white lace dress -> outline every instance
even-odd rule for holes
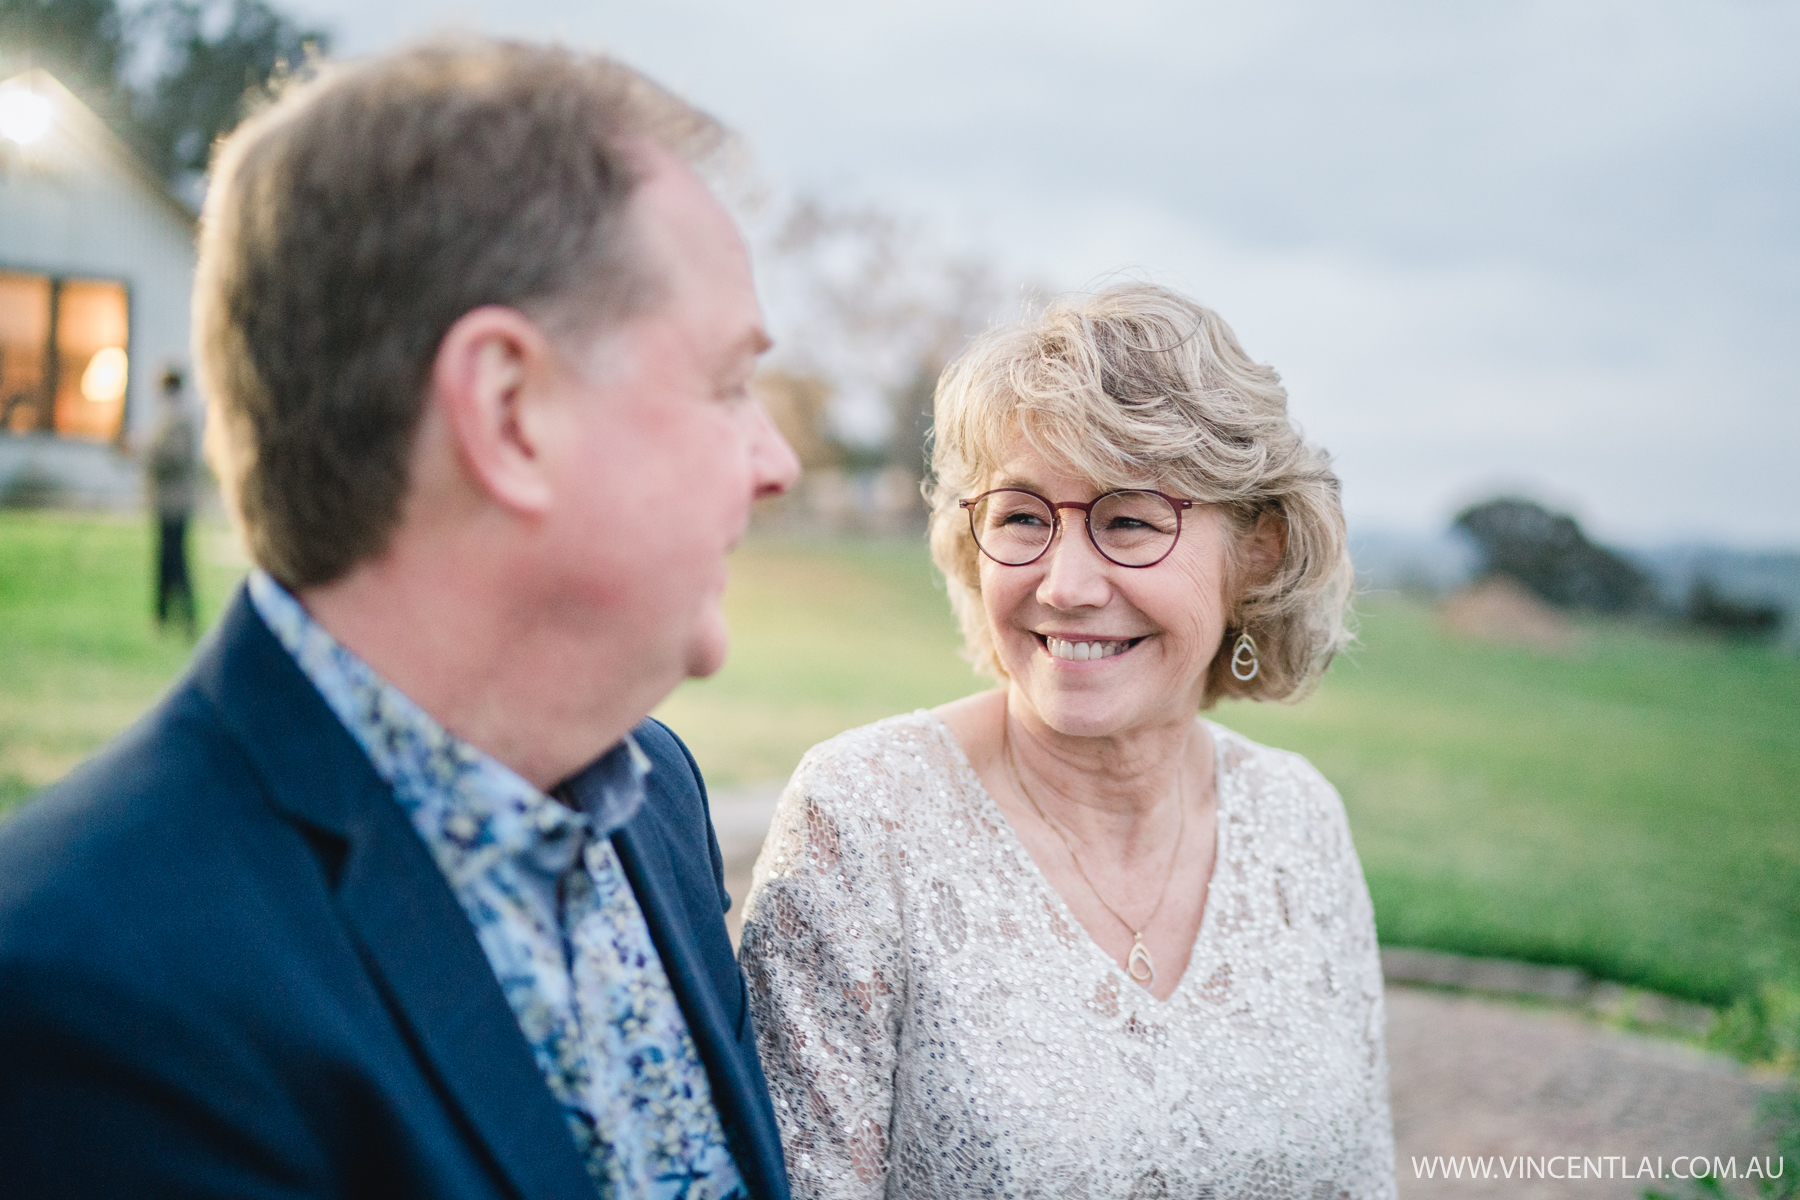
[[[1168,1001],[1150,997],[1093,943],[1034,864],[946,727],[924,710],[849,732],[811,750],[783,794],[749,894],[741,954],[796,1197],[1303,1198],[1395,1196],[1380,972],[1370,904],[1338,795],[1301,756],[1265,748],[1208,722],[1218,754],[1218,845],[1211,891],[1189,968]]]

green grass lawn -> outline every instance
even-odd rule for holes
[[[828,545],[762,540],[742,548],[734,558],[726,605],[733,634],[731,658],[716,676],[683,685],[656,713],[688,741],[710,782],[756,782],[787,777],[807,748],[844,730],[918,707],[928,707],[989,687],[957,654],[960,643],[942,586],[935,581],[923,546],[847,541]]]
[[[148,519],[0,510],[0,809],[57,778],[132,722],[166,687],[186,661],[191,647],[177,632],[158,633],[151,618],[154,583],[153,539]],[[191,548],[202,621],[215,617],[228,587],[239,573],[222,526],[193,530]]]
[[[1717,1003],[1770,983],[1800,984],[1800,664],[1770,652],[1617,627],[1589,627],[1575,653],[1557,657],[1445,637],[1422,607],[1366,602],[1359,651],[1335,666],[1318,695],[1296,707],[1236,705],[1222,719],[1256,739],[1305,752],[1338,786],[1346,801],[1385,942],[1580,966],[1599,976]]]
[[[1573,652],[1544,655],[1441,636],[1428,610],[1395,598],[1365,601],[1360,649],[1337,664],[1317,695],[1297,707],[1232,705],[1215,715],[1253,738],[1306,753],[1344,793],[1386,942],[1582,966],[1597,975],[1717,1003],[1749,995],[1765,984],[1800,984],[1800,663],[1773,653],[1616,626],[1587,627]],[[732,659],[717,677],[683,686],[658,710],[688,741],[715,784],[783,777],[809,745],[859,723],[953,698],[984,686],[956,655],[958,637],[921,545],[824,544],[759,539],[739,550],[727,602],[736,638]],[[186,643],[151,631],[148,523],[0,512],[0,803],[56,777],[141,713],[180,668]],[[240,568],[220,530],[199,537],[203,610],[211,616]]]

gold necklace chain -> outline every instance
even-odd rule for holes
[[[1134,941],[1124,966],[1129,977],[1146,988],[1153,988],[1156,977],[1154,961],[1143,941],[1143,932],[1155,918],[1166,900],[1185,833],[1186,806],[1181,791],[1183,758],[1178,758],[1175,791],[1180,815],[1177,837],[1162,888],[1155,906],[1144,920],[1142,928],[1136,928],[1105,900],[1086,872],[1072,842],[1060,827],[1049,819],[1025,785],[1010,743],[1010,713],[1003,710],[1003,747],[1009,770],[1018,789],[1043,823],[1055,832],[1064,845],[1083,880],[1102,907],[1132,934]]]

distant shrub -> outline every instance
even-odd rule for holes
[[[28,463],[0,484],[0,508],[46,508],[58,506],[65,497],[66,490],[60,481],[34,463]]]
[[[1512,577],[1553,606],[1616,614],[1636,612],[1652,607],[1657,593],[1649,575],[1616,552],[1591,542],[1570,515],[1552,512],[1529,500],[1504,496],[1466,509],[1455,518],[1454,525],[1474,541],[1483,559],[1480,575]]]
[[[1733,599],[1724,595],[1712,579],[1703,575],[1696,578],[1689,592],[1683,613],[1685,621],[1699,628],[1732,636],[1761,639],[1773,638],[1779,631],[1787,615],[1781,605]]]
[[[1772,1065],[1791,1075],[1800,1075],[1800,986],[1766,983],[1753,994],[1742,995],[1721,1014],[1708,1038],[1710,1046],[1748,1062]]]

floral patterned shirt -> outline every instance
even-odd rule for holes
[[[247,585],[253,605],[393,789],[470,920],[601,1196],[655,1200],[739,1200],[747,1195],[710,1096],[709,1081],[640,909],[607,835],[632,817],[643,802],[648,760],[629,735],[601,761],[599,800],[583,813],[545,794],[496,760],[451,733],[327,632],[273,579],[258,569]]]

